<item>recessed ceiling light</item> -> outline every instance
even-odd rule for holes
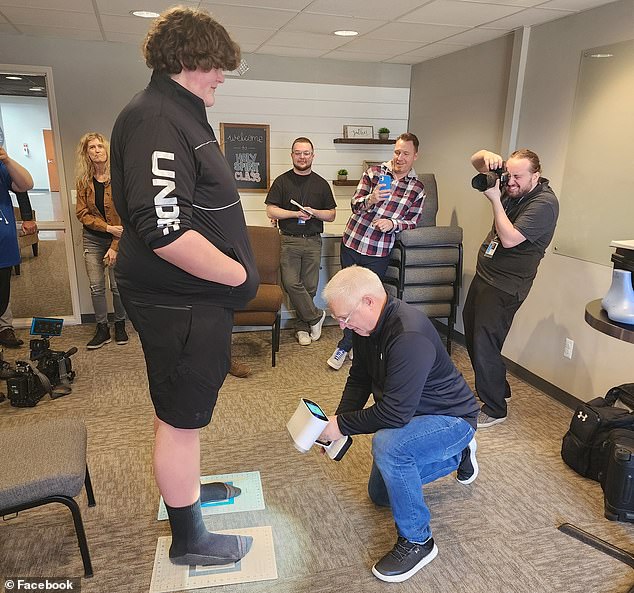
[[[130,11],[130,14],[142,18],[149,18],[147,19],[154,18],[160,16],[160,14],[156,12],[151,11],[139,10]]]
[[[7,76],[4,78],[11,80],[22,80],[22,77],[18,76]]]
[[[358,31],[348,30],[338,30],[333,32],[335,33],[333,34],[340,36],[354,36],[358,35]]]
[[[42,87],[32,87],[28,89],[31,91],[42,91],[46,90]]]
[[[594,54],[590,54],[589,57],[594,58],[608,58],[613,57],[614,54],[608,53],[596,53]]]

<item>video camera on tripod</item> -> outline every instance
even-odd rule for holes
[[[77,352],[77,348],[73,347],[67,351],[55,351],[50,349],[50,337],[62,335],[63,319],[33,317],[30,334],[41,337],[30,340],[30,361],[16,361],[15,376],[7,379],[8,396],[12,406],[21,407],[34,407],[47,392],[54,399],[72,392],[70,384],[74,381],[75,376],[70,357]]]

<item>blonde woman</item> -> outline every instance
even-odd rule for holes
[[[113,298],[115,318],[114,331],[116,344],[127,344],[128,338],[125,327],[126,315],[115,280],[114,267],[116,263],[119,239],[123,232],[121,221],[113,203],[110,176],[109,143],[103,135],[97,132],[89,132],[82,137],[77,148],[77,168],[76,187],[77,195],[76,214],[83,227],[83,250],[85,263],[90,285],[91,296],[97,324],[95,336],[87,344],[87,349],[98,349],[111,341],[106,296],[106,275],[108,276]]]

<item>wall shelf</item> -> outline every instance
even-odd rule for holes
[[[365,138],[334,138],[332,143],[339,144],[361,144],[368,145],[372,144],[385,145],[395,144],[396,139],[391,139],[385,140]]]
[[[360,180],[347,180],[345,181],[333,180],[332,183],[335,186],[357,186]]]

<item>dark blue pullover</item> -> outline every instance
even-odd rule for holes
[[[373,433],[384,428],[397,428],[405,425],[416,415],[443,415],[463,418],[475,428],[479,407],[472,392],[450,358],[436,330],[426,316],[414,307],[395,298],[389,296],[374,331],[367,337],[354,334],[353,339],[354,358],[348,379],[337,412],[340,431],[345,435]],[[371,393],[376,403],[364,409]]]

